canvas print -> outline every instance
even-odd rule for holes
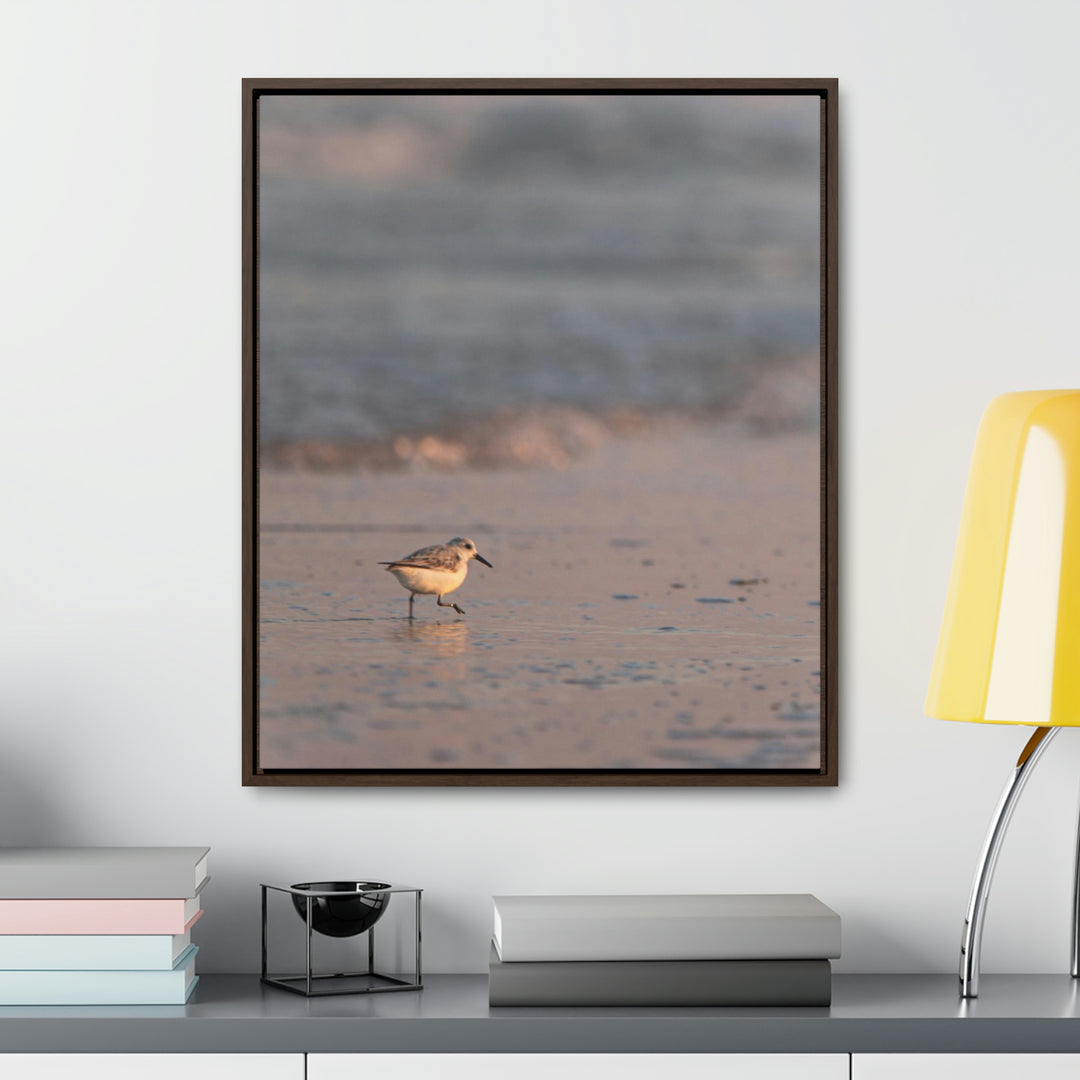
[[[619,779],[821,772],[823,767],[822,350],[822,104],[818,94],[342,93],[261,95],[257,113],[257,358],[255,394],[254,680],[251,750],[257,772],[443,780],[537,774]]]

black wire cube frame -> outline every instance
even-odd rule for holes
[[[408,886],[390,885],[360,890],[336,891],[279,886],[261,883],[261,926],[262,938],[260,982],[307,997],[417,990],[422,989],[421,928],[421,905],[422,889]],[[313,901],[324,898],[353,898],[394,893],[415,894],[415,973],[412,981],[375,972],[374,924],[366,930],[368,962],[366,971],[346,972],[318,975],[314,973],[312,957],[313,919]],[[303,908],[306,932],[305,971],[301,975],[271,976],[269,970],[268,890],[290,895],[298,909]]]

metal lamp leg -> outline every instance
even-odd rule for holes
[[[978,994],[979,968],[983,926],[991,882],[1002,842],[1016,804],[1025,784],[1040,756],[1060,729],[1056,727],[1038,727],[1027,742],[1003,791],[986,835],[973,881],[964,928],[960,953],[960,993],[963,998],[975,998]]]
[[[1074,871],[1074,884],[1072,918],[1071,975],[1075,978],[1080,977],[1080,822],[1078,822],[1077,837],[1077,847]]]

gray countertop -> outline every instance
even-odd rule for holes
[[[1080,1052],[1080,983],[1065,975],[990,975],[982,975],[979,999],[960,1002],[956,977],[951,975],[834,975],[831,1008],[488,1008],[485,975],[428,975],[423,991],[309,999],[261,985],[255,975],[203,975],[190,1004],[183,1007],[0,1007],[0,1052],[328,1052],[510,1052],[533,1053],[608,1052],[776,1053],[855,1052]]]

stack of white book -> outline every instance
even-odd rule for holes
[[[197,947],[191,943],[191,927],[202,914],[201,892],[207,881],[207,847],[90,847],[86,848],[0,848],[0,1005],[183,1005],[199,980],[194,971]]]
[[[489,999],[491,1006],[828,1006],[831,999],[831,959],[840,956],[840,916],[810,894],[734,895],[501,896],[494,898],[494,929],[489,969]]]

